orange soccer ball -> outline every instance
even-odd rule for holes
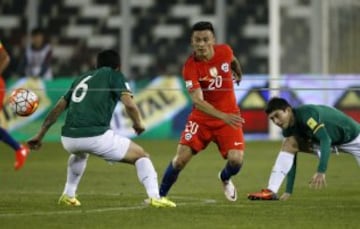
[[[28,116],[35,112],[39,104],[39,99],[37,95],[32,91],[28,89],[22,88],[18,88],[11,92],[9,103],[12,109],[17,115],[22,116]]]

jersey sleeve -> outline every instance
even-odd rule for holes
[[[233,57],[233,51],[231,47],[229,45],[225,44],[223,45],[224,49],[223,47],[226,57],[229,58],[231,61]]]
[[[200,88],[200,84],[198,80],[198,77],[195,64],[193,62],[187,61],[183,67],[182,72],[183,78],[185,82],[185,85],[188,91],[192,91],[196,89]]]
[[[65,100],[69,103],[71,98],[71,92],[72,90],[71,89],[67,91],[64,95],[65,96],[63,96]]]
[[[124,76],[122,73],[113,71],[111,74],[111,76],[110,80],[111,80],[110,84],[112,88],[112,90],[116,97],[119,98],[124,94],[128,94],[132,96],[132,94],[129,83],[126,81]]]
[[[231,47],[228,45],[226,44],[216,45],[216,49],[219,53],[220,50],[222,57],[223,55],[223,58],[229,62],[231,62],[233,59],[233,51]]]
[[[317,171],[323,173],[326,171],[330,155],[331,149],[331,144],[332,144],[330,136],[329,136],[324,124],[318,112],[313,111],[309,111],[303,116],[303,120],[302,120],[310,130],[311,130],[314,137],[320,144],[320,153],[321,151],[320,159]]]
[[[310,110],[308,110],[305,112],[297,113],[296,116],[297,120],[304,125],[309,128],[312,132],[314,135],[318,130],[319,128],[323,126],[323,125],[320,120],[318,113]],[[286,137],[292,136],[297,134],[295,129],[293,128],[288,128],[283,130],[282,129],[282,134],[285,138]]]
[[[69,104],[71,99],[72,93],[76,84],[77,84],[78,79],[74,81],[71,86],[63,96],[64,98],[67,102],[67,104]]]

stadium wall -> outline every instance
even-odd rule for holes
[[[278,79],[280,88],[269,89],[268,75],[246,75],[240,86],[235,86],[237,100],[243,116],[246,120],[244,130],[248,139],[268,139],[268,121],[263,111],[269,96],[269,90],[280,90],[280,96],[288,99],[291,104],[296,106],[304,103],[323,104],[338,108],[360,122],[360,88],[359,75],[333,75],[326,77],[315,75],[285,75]],[[191,103],[181,78],[176,76],[158,76],[152,80],[132,82],[132,87],[135,94],[134,98],[139,107],[147,130],[140,138],[165,139],[178,138],[185,124],[187,116],[191,110]],[[65,77],[46,82],[36,78],[25,78],[15,81],[9,82],[8,93],[15,88],[22,87],[31,88],[40,96],[40,105],[37,111],[30,117],[17,117],[6,104],[0,116],[0,121],[18,140],[23,141],[31,137],[38,129],[44,117],[49,110],[70,86],[73,78]],[[118,133],[133,138],[135,137],[131,124],[121,104],[115,110],[111,125]],[[60,133],[64,115],[60,119],[50,130],[45,141],[60,141]]]

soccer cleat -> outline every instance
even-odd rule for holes
[[[81,204],[79,200],[74,197],[69,197],[68,195],[64,194],[59,198],[58,203],[59,205],[72,206],[81,206]]]
[[[278,200],[277,194],[268,189],[262,189],[261,192],[252,193],[248,194],[248,199],[251,200]]]
[[[171,207],[169,208],[176,207],[176,204],[165,197],[160,197],[162,198],[151,198],[144,201],[149,204],[151,206],[157,208],[166,208]]]
[[[233,202],[237,200],[237,192],[236,188],[231,180],[223,181],[221,178],[221,172],[219,172],[218,177],[221,182],[222,182],[223,186],[224,194],[225,196],[228,200]]]
[[[25,146],[21,145],[21,146],[15,153],[16,160],[14,164],[14,169],[17,170],[21,169],[23,166],[25,162],[27,157],[30,152],[29,148],[28,148]]]

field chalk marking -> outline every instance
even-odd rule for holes
[[[0,218],[20,217],[29,216],[46,216],[57,215],[78,214],[99,213],[113,211],[117,211],[136,210],[140,209],[149,208],[149,206],[145,204],[141,204],[141,205],[117,207],[105,208],[92,209],[86,210],[78,209],[78,207],[72,207],[72,210],[53,211],[49,211],[45,212],[45,211],[18,213],[0,213]],[[173,200],[174,199],[193,201],[197,201],[196,202],[186,203],[177,203],[177,206],[205,205],[218,203],[217,202],[217,201],[213,199],[204,199],[174,196]],[[114,194],[107,194],[110,195],[116,195]]]

